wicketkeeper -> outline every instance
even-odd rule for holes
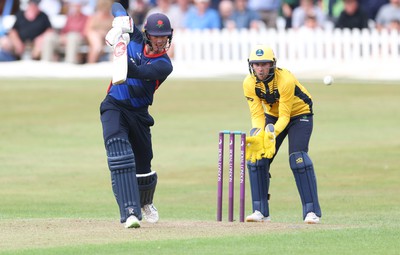
[[[251,50],[248,63],[250,73],[243,81],[244,94],[248,103],[251,115],[252,129],[247,139],[246,156],[252,195],[253,213],[245,218],[247,222],[262,222],[271,221],[268,202],[269,196],[268,192],[270,181],[270,166],[284,139],[288,136],[289,142],[289,163],[295,179],[303,209],[303,221],[311,224],[320,222],[321,211],[318,199],[316,178],[313,164],[308,154],[309,144],[313,126],[313,116],[311,95],[292,73],[285,69],[276,67],[276,59],[271,48],[260,44]]]
[[[113,13],[117,14],[112,23],[113,27],[106,36],[107,45],[114,47],[121,38],[127,39],[127,61],[128,69],[125,82],[118,85],[110,84],[107,94],[100,107],[103,135],[108,161],[108,165],[111,175],[112,188],[119,207],[121,223],[125,223],[126,228],[138,228],[143,217],[149,222],[154,223],[159,220],[159,214],[153,203],[153,198],[157,182],[157,173],[151,169],[151,162],[153,155],[150,127],[155,123],[147,108],[153,103],[154,93],[170,74],[173,69],[170,59],[167,55],[167,51],[171,44],[173,31],[168,17],[160,13],[151,14],[147,19],[142,32],[137,28],[120,3],[113,3]]]

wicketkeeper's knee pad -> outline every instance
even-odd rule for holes
[[[121,223],[125,222],[130,215],[135,215],[140,221],[142,217],[140,206],[139,191],[136,176],[135,158],[129,141],[119,138],[112,138],[106,142],[106,148],[108,159],[108,164],[111,174],[112,188],[120,210],[121,219]]]
[[[269,195],[268,193],[270,180],[269,169],[270,164],[268,159],[257,160],[255,163],[248,161],[247,164],[249,175],[251,190],[252,198],[253,212],[256,210],[260,211],[265,217],[269,216],[269,208],[268,201]]]
[[[139,187],[141,208],[142,207],[148,204],[152,204],[153,202],[154,193],[156,188],[157,182],[157,173],[154,171],[151,172],[146,174],[138,174],[136,175]]]
[[[312,161],[306,152],[301,151],[299,152],[295,152],[289,155],[290,166],[293,172],[298,190],[300,195],[303,208],[303,217],[304,219],[308,212],[314,212],[317,216],[321,217],[321,210],[319,205],[316,179]]]

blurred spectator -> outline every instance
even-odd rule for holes
[[[3,17],[14,14],[19,10],[19,4],[20,6],[19,0],[4,0],[0,2],[0,37],[4,36],[7,33],[6,28],[3,27]]]
[[[210,4],[209,7],[213,9],[218,11],[219,9],[219,5],[220,1],[223,1],[221,0],[210,0]]]
[[[316,18],[315,15],[312,14],[308,14],[305,19],[304,25],[300,28],[311,30],[314,30],[318,28],[322,28],[318,23]]]
[[[375,20],[376,18],[377,13],[381,6],[382,6],[385,4],[389,3],[389,0],[359,0],[359,4],[362,9],[367,13],[369,19],[371,20]]]
[[[399,33],[400,31],[400,20],[392,20],[389,24],[388,29],[392,31],[395,31]]]
[[[335,23],[343,10],[344,6],[343,0],[319,0],[320,2],[320,7],[324,12],[327,16],[327,19],[332,22]]]
[[[190,29],[219,29],[221,26],[220,17],[218,11],[215,10],[209,7],[210,0],[194,0],[194,6],[188,10],[185,21],[185,28]]]
[[[80,47],[85,44],[84,30],[88,17],[82,13],[83,1],[85,0],[67,0],[66,4],[67,6],[67,16],[66,23],[59,33],[55,32],[53,33],[49,33],[45,38],[44,42],[44,46],[42,54],[42,60],[49,61],[59,61],[60,55],[65,52],[65,62],[70,63],[81,63],[82,59],[79,52]]]
[[[102,56],[104,55],[105,37],[107,33],[112,27],[112,22],[114,18],[111,13],[111,7],[113,3],[113,0],[98,0],[96,8],[95,13],[88,18],[84,31],[85,36],[88,43],[88,48],[87,63],[95,63],[100,61]]]
[[[382,6],[379,10],[376,17],[376,28],[380,30],[384,28],[389,28],[389,26],[391,22],[396,20],[400,20],[400,0],[390,0],[390,2]]]
[[[18,11],[16,15],[16,21],[6,37],[2,38],[1,46],[3,51],[5,51],[12,55],[16,59],[21,59],[25,52],[30,55],[30,58],[36,60],[40,59],[43,41],[45,35],[53,31],[48,16],[38,8],[40,0],[29,0],[24,11]]]
[[[236,29],[259,29],[261,20],[259,15],[256,11],[250,10],[247,6],[247,0],[234,0],[234,9],[232,17],[233,22],[234,21]]]
[[[139,28],[141,28],[143,25],[146,15],[150,8],[150,6],[146,0],[137,0],[131,5],[130,6],[130,15],[137,26]]]
[[[307,16],[314,16],[319,27],[323,28],[325,24],[326,20],[326,16],[320,7],[315,5],[313,1],[314,0],[300,0],[300,5],[294,9],[292,19],[292,27],[296,29],[301,27],[305,25],[305,23]]]
[[[218,7],[221,23],[221,27],[222,29],[225,28],[230,30],[235,28],[235,24],[233,20],[232,19],[234,8],[233,2],[230,0],[221,0],[219,4],[219,9]]]
[[[61,13],[62,5],[62,4],[61,0],[41,0],[40,4],[39,5],[40,10],[47,14],[47,16],[51,17],[52,16],[57,15]]]
[[[171,25],[173,29],[178,26],[176,23],[175,17],[180,15],[180,11],[178,6],[174,5],[172,5],[172,0],[156,0],[157,5],[149,10],[146,15],[145,20],[146,20],[149,15],[156,13],[162,13],[166,15],[170,20]]]
[[[85,0],[83,3],[82,11],[86,16],[90,16],[93,15],[96,9],[97,4],[98,0]]]
[[[368,28],[368,17],[364,10],[360,8],[358,0],[344,0],[344,9],[340,15],[335,25],[336,28],[348,28],[350,29],[357,28],[359,29]]]
[[[249,0],[249,4],[248,5],[251,10],[258,12],[262,21],[264,22],[267,28],[277,28],[277,19],[279,15],[279,12],[281,8],[281,0]]]
[[[285,28],[291,28],[292,26],[292,18],[293,10],[297,7],[299,6],[299,0],[282,0],[282,10],[281,10],[283,18],[285,19]]]
[[[173,28],[174,30],[181,29],[185,27],[185,21],[188,11],[192,6],[191,1],[189,0],[176,0],[176,1],[173,5],[178,9],[178,13],[173,17],[171,17],[173,20],[175,24]]]

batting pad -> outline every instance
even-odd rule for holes
[[[253,212],[256,210],[260,211],[265,217],[269,216],[269,210],[268,197],[269,197],[268,193],[270,181],[269,174],[269,160],[267,159],[256,160],[255,164],[248,160],[247,167],[248,167],[251,190],[252,198]]]
[[[152,204],[158,177],[157,178],[157,173],[154,171],[149,172],[151,173],[145,174],[138,174],[136,175],[139,187],[140,197],[140,201],[141,207],[148,204]]]
[[[119,138],[114,138],[107,141],[106,146],[109,168],[111,172],[112,189],[119,207],[121,219],[120,219],[123,224],[130,215],[135,215],[140,221],[142,218],[140,204],[139,191],[136,176],[135,158],[129,141]]]
[[[305,218],[308,212],[314,212],[317,216],[321,217],[321,211],[320,206],[318,200],[316,179],[313,167],[313,163],[306,152],[301,151],[299,152],[295,152],[289,155],[290,166],[293,172],[298,190],[300,195],[303,208],[303,219]]]

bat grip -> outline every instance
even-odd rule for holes
[[[128,15],[125,9],[120,3],[116,2],[115,1],[112,5],[112,15],[115,17],[123,16],[127,16]]]

